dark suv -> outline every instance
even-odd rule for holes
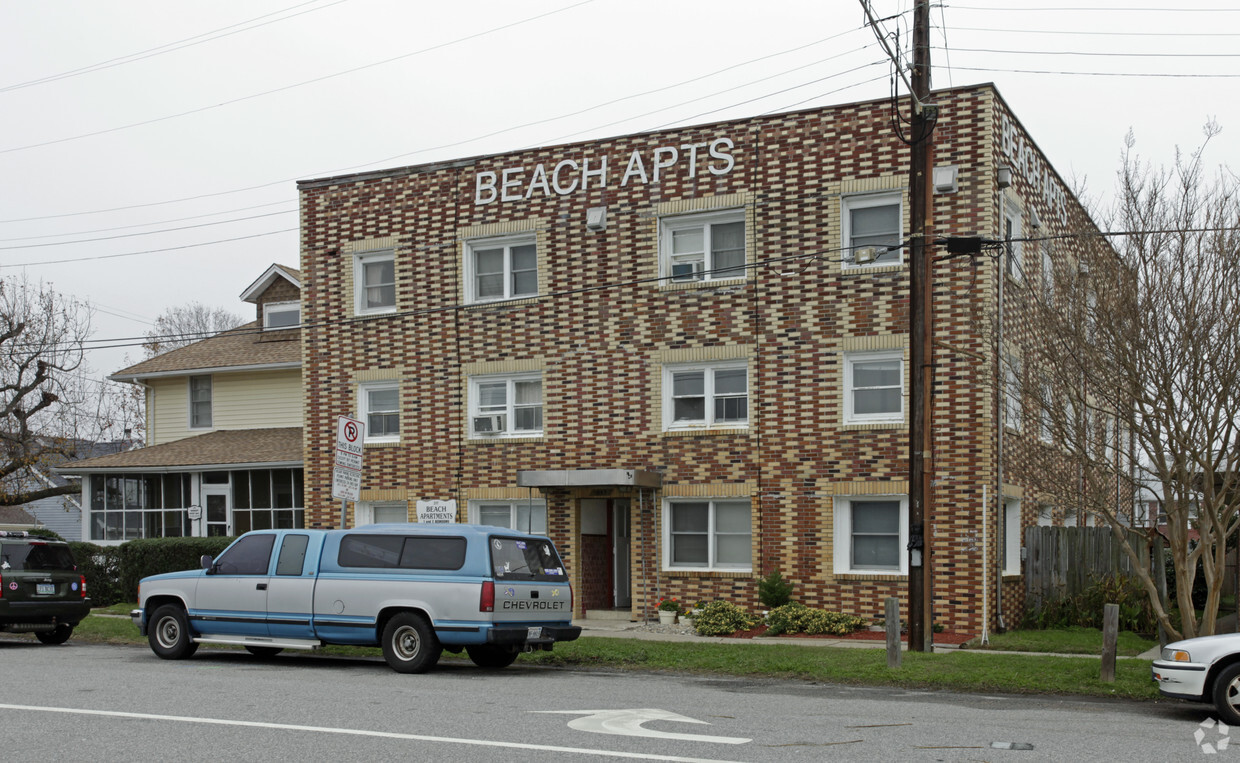
[[[38,640],[45,644],[61,644],[69,639],[75,626],[90,612],[90,601],[87,597],[85,577],[78,570],[67,543],[33,536],[25,532],[0,531],[0,631],[23,633],[33,632]]]

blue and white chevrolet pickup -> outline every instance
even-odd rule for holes
[[[204,555],[202,569],[162,574],[141,579],[138,606],[131,616],[157,656],[168,660],[189,658],[201,643],[236,644],[259,656],[272,656],[286,648],[313,649],[326,644],[381,646],[388,665],[402,674],[424,672],[435,665],[443,649],[466,653],[480,667],[501,668],[510,665],[521,651],[550,650],[556,642],[576,640],[582,629],[572,625],[572,591],[562,562],[550,539],[495,527],[459,524],[388,524],[345,530],[264,530],[243,534],[215,559]]]

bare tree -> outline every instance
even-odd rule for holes
[[[32,284],[24,278],[0,278],[0,473],[0,505],[18,505],[50,496],[79,493],[78,486],[49,487],[34,476],[33,469],[55,465],[73,458],[83,442],[114,437],[126,423],[116,405],[118,399],[91,376],[84,362],[84,344],[90,334],[92,311],[87,304],[59,294],[43,284]]]
[[[1132,560],[1164,631],[1174,638],[1214,633],[1224,576],[1226,542],[1240,527],[1240,195],[1235,176],[1221,169],[1210,178],[1202,164],[1204,148],[1218,128],[1210,124],[1202,148],[1189,155],[1178,154],[1172,169],[1155,169],[1134,156],[1130,134],[1119,179],[1119,196],[1110,221],[1115,247],[1082,241],[1031,296],[1031,329],[1050,339],[1025,378],[1027,398],[1037,400],[1038,445],[1029,445],[1030,475],[1041,497],[1083,518],[1092,516],[1106,523]],[[1160,594],[1161,559],[1152,559],[1147,543],[1134,541],[1127,530],[1140,523],[1165,535],[1175,572],[1176,602],[1166,607]],[[1208,592],[1203,615],[1198,620],[1190,597],[1200,561]],[[1133,511],[1139,496],[1157,502],[1161,519]],[[1179,628],[1170,615],[1175,608],[1181,614]]]
[[[170,307],[157,317],[154,328],[147,333],[143,348],[147,358],[199,341],[222,331],[234,328],[245,322],[243,318],[222,308],[208,306],[198,302],[192,302],[186,305]]]

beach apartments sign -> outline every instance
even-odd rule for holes
[[[499,171],[476,172],[475,187],[475,205],[526,200],[536,197],[566,196],[581,190],[609,187],[619,163],[609,164],[609,156],[566,158],[554,164],[540,162],[532,167],[525,165],[504,168]],[[704,171],[716,176],[727,175],[735,166],[733,139],[721,137],[708,142],[678,145],[660,146],[646,152],[638,148],[629,154],[623,173],[618,172],[620,188],[633,183],[657,183],[663,175],[673,172],[684,172],[690,179]]]

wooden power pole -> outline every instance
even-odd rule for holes
[[[911,78],[910,213],[911,240],[910,267],[910,395],[911,399],[909,453],[909,533],[908,648],[912,651],[927,651],[931,636],[930,535],[929,528],[933,475],[932,463],[931,400],[933,377],[932,285],[927,224],[929,216],[933,148],[931,139],[938,108],[928,105],[930,88],[929,0],[916,0],[913,33],[913,65]]]

